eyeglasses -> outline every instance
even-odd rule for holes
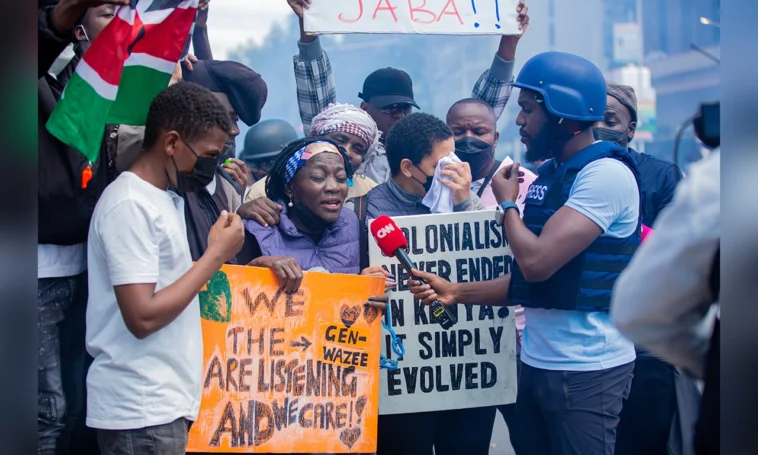
[[[397,103],[382,108],[378,108],[382,113],[391,115],[396,113],[400,113],[404,115],[411,115],[413,107],[410,103]]]

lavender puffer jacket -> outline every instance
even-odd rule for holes
[[[293,257],[304,271],[319,267],[325,269],[331,273],[356,274],[360,273],[359,258],[359,220],[353,211],[343,208],[338,219],[331,227],[327,228],[317,246],[310,237],[298,231],[292,221],[287,215],[287,205],[281,204],[285,207],[280,216],[279,225],[273,228],[260,226],[257,222],[249,220],[244,221],[245,227],[248,232],[255,236],[263,255],[270,256]]]

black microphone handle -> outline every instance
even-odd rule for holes
[[[402,248],[398,248],[394,253],[395,257],[399,260],[410,276],[414,278],[414,280],[419,281],[422,285],[426,283],[417,277],[414,276],[411,271],[412,271],[414,267],[410,259],[406,253]]]
[[[431,309],[432,315],[438,318],[438,322],[443,329],[450,329],[453,325],[457,323],[457,318],[438,300],[436,300],[430,305]],[[425,282],[412,274],[413,265],[410,259],[406,253],[401,247],[394,252],[395,256],[403,266],[411,277],[418,281],[423,285]]]

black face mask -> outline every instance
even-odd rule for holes
[[[321,232],[333,224],[324,220],[312,211],[300,201],[299,201],[294,203],[292,207],[289,209],[296,218],[300,221],[303,226],[307,226],[310,232]]]
[[[456,154],[461,161],[467,162],[470,166],[472,175],[475,181],[486,176],[481,175],[494,161],[494,149],[492,145],[474,137],[468,136],[455,141],[455,148]]]
[[[424,173],[418,166],[414,164],[415,167],[420,171],[427,177],[425,182],[423,182],[419,180],[414,177],[411,177],[415,180],[420,184],[421,184],[427,194],[430,191],[432,184],[434,180],[434,176],[429,176]]]
[[[197,157],[196,162],[191,173],[180,171],[177,166],[176,176],[177,184],[177,190],[184,193],[200,191],[212,182],[215,176],[218,163],[218,158],[201,157],[195,152],[191,146],[185,142],[186,147]],[[176,163],[173,157],[175,167]]]
[[[613,130],[603,127],[596,127],[592,129],[595,140],[612,142],[626,148],[628,143],[627,138],[625,133]]]

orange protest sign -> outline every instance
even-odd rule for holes
[[[278,280],[269,269],[225,265],[200,294],[204,351],[201,409],[189,435],[188,452],[245,453],[369,453],[376,452],[378,409],[381,315],[378,310],[363,307],[369,296],[384,294],[383,280],[378,278],[306,272],[300,290],[290,295],[279,291]]]

